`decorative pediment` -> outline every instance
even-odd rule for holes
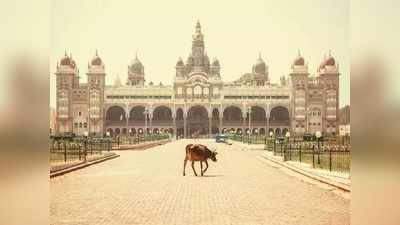
[[[208,77],[206,73],[194,73],[189,76],[185,83],[189,85],[197,85],[199,84],[205,86],[203,85],[208,85]]]

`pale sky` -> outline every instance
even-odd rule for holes
[[[186,60],[191,50],[191,36],[194,31],[196,20],[200,20],[205,38],[206,50],[210,58],[217,57],[221,64],[221,76],[224,81],[232,81],[245,72],[249,72],[260,52],[269,68],[270,79],[274,82],[278,82],[281,75],[288,75],[290,67],[299,49],[308,63],[310,73],[314,74],[324,55],[331,51],[340,67],[340,106],[350,104],[350,87],[349,64],[350,59],[349,36],[349,4],[347,0],[303,0],[299,1],[287,0],[254,0],[250,1],[208,0],[188,0],[184,1],[174,0],[165,1],[143,0],[118,1],[104,0],[54,0],[51,5],[50,56],[51,87],[50,104],[55,107],[55,75],[56,63],[64,54],[65,49],[76,61],[80,69],[81,82],[86,82],[87,64],[97,49],[106,66],[106,84],[113,84],[114,79],[118,73],[122,81],[126,81],[128,64],[137,52],[139,58],[145,67],[145,75],[147,82],[171,84],[175,73],[174,67],[179,56]]]

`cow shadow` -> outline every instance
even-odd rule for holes
[[[212,175],[208,175],[198,176],[201,177],[224,177],[224,175],[216,174]]]

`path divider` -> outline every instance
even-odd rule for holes
[[[97,158],[94,158],[86,162],[82,161],[83,162],[74,162],[67,164],[59,165],[50,167],[50,178],[52,178],[66,174],[74,171],[80,169],[99,163],[112,159],[119,157],[120,155],[117,154],[113,152],[108,152],[105,154]],[[168,143],[171,140],[158,140],[160,141],[156,141],[144,143],[133,145],[120,145],[119,148],[114,146],[112,150],[143,150]]]
[[[337,188],[347,192],[351,192],[351,183],[350,178],[336,177],[332,174],[328,173],[330,171],[320,171],[313,169],[308,169],[297,166],[293,162],[287,161],[283,161],[283,158],[278,156],[273,156],[272,154],[268,154],[268,151],[264,151],[259,157],[260,159],[267,160],[273,163],[278,165],[289,169],[302,175],[315,180],[321,182]],[[244,144],[240,142],[229,140],[234,144],[244,150],[262,150],[260,144],[256,145],[257,144]]]
[[[92,165],[103,162],[107,160],[113,159],[118,157],[121,156],[115,153],[110,153],[102,157],[98,158],[91,161],[83,162],[67,165],[63,167],[59,167],[59,169],[53,168],[55,169],[50,169],[50,178],[52,178],[63,175],[67,173],[73,172],[73,171],[87,167],[91,165]]]

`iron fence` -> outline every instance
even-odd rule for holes
[[[285,142],[269,141],[266,146],[266,150],[272,151],[274,155],[281,156],[283,157],[283,161],[295,161],[308,164],[314,168],[324,169],[326,170],[338,172],[349,173],[351,164],[351,145],[324,144],[316,142]]]
[[[50,145],[50,164],[64,163],[78,161],[86,161],[90,158],[99,156],[106,152],[110,151],[114,145],[116,145],[115,141],[110,138],[75,138],[52,138]]]
[[[271,152],[276,156],[282,156],[284,161],[295,161],[308,164],[314,168],[318,168],[338,172],[349,173],[351,164],[351,147],[349,138],[344,139],[340,138],[336,139],[332,137],[326,138],[322,141],[305,141],[300,137],[293,138],[277,137],[271,137],[264,135],[244,135],[232,134],[227,137],[232,140],[250,144],[264,144],[265,148],[264,149]]]

